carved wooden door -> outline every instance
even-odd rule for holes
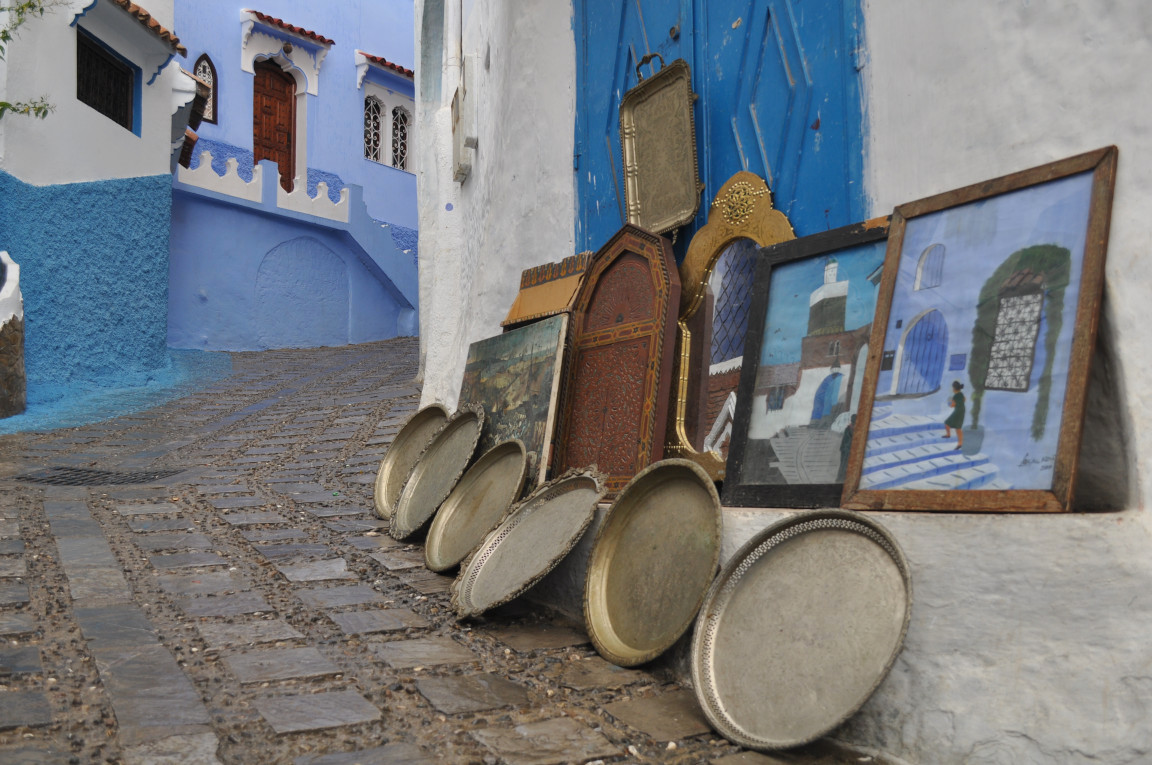
[[[253,138],[254,162],[266,159],[276,162],[279,169],[281,186],[287,191],[292,191],[295,177],[295,80],[272,61],[262,61],[255,64]]]
[[[668,240],[632,226],[625,226],[595,255],[577,295],[572,320],[572,352],[565,383],[554,476],[568,469],[596,465],[607,477],[608,495],[616,494],[641,469],[662,458],[680,288],[679,277]]]

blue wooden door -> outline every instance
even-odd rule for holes
[[[787,214],[799,236],[861,220],[866,214],[862,183],[862,114],[859,83],[862,39],[857,0],[574,0],[578,87],[574,166],[578,196],[576,248],[596,250],[624,223],[624,204],[618,104],[625,93],[637,84],[636,65],[647,53],[658,53],[668,62],[683,57],[692,68],[699,167],[704,189],[697,221],[680,233],[679,254],[693,232],[707,221],[708,205],[718,189],[735,172],[746,169],[765,178],[774,195],[775,205]],[[657,62],[641,71],[646,78],[658,68]]]
[[[918,319],[906,334],[902,342],[903,347],[897,394],[919,394],[930,393],[939,389],[947,353],[948,333],[947,324],[940,310],[931,310]]]

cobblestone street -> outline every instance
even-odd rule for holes
[[[523,598],[479,620],[458,621],[448,607],[451,577],[432,574],[423,567],[423,547],[394,542],[372,512],[372,485],[381,458],[401,424],[418,406],[416,339],[401,339],[349,347],[233,354],[233,374],[203,390],[153,409],[79,428],[0,437],[0,763],[294,763],[298,764],[654,762],[677,763],[856,763],[872,759],[822,746],[773,758],[740,750],[711,732],[691,693],[663,666],[619,670],[598,657],[580,627]]]

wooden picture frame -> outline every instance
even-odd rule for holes
[[[863,397],[842,498],[843,506],[850,509],[1003,512],[1053,512],[1070,510],[1085,407],[1090,358],[1096,338],[1117,159],[1117,147],[1108,147],[900,206],[894,213],[870,350]]]
[[[724,505],[755,507],[831,507],[839,503],[847,461],[847,446],[852,440],[851,424],[863,389],[864,367],[888,231],[887,216],[762,248],[753,283],[752,302],[739,385],[723,493]]]

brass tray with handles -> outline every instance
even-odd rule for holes
[[[659,53],[649,53],[635,67],[639,83],[625,94],[620,103],[620,126],[627,222],[656,234],[668,232],[692,221],[698,211],[702,186],[699,179],[693,106],[696,96],[691,89],[691,73],[686,61],[678,59],[667,65]],[[641,68],[655,57],[660,59],[661,69],[647,80],[642,79]]]

